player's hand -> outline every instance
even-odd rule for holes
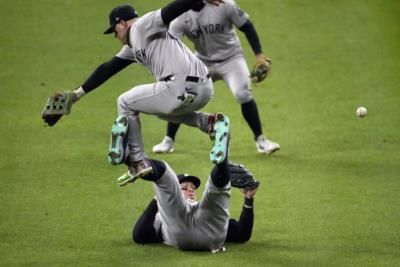
[[[219,5],[224,3],[224,0],[207,0],[208,3],[216,6],[220,6]]]
[[[240,190],[245,198],[252,199],[256,193],[258,189],[258,187],[253,189],[244,188],[240,189]]]

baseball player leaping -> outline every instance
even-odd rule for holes
[[[242,11],[233,0],[226,0],[224,4],[217,7],[206,3],[200,2],[190,10],[171,22],[169,30],[171,34],[178,38],[182,38],[185,34],[194,44],[197,56],[205,63],[209,70],[212,77],[213,81],[222,80],[228,85],[237,102],[241,105],[241,109],[243,116],[253,133],[258,152],[270,154],[280,149],[280,145],[266,138],[263,133],[257,105],[252,95],[251,90],[250,73],[245,60],[238,37],[234,30],[234,26],[244,33],[256,57],[257,63],[264,64],[268,70],[271,66],[271,61],[263,55],[261,47],[257,33],[247,14]],[[153,147],[153,152],[158,153],[165,153],[172,152],[174,148],[175,137],[178,130],[179,125],[172,123],[168,123],[167,130],[167,134],[161,143]],[[252,79],[257,83],[261,79]]]
[[[224,160],[213,167],[201,200],[197,202],[195,192],[200,184],[199,178],[191,175],[176,175],[169,165],[163,161],[148,160],[153,169],[152,173],[142,176],[142,179],[154,182],[154,189],[157,197],[152,200],[146,209],[137,221],[134,227],[132,236],[135,243],[143,244],[150,243],[163,243],[184,250],[208,250],[214,252],[225,251],[224,242],[246,242],[251,238],[254,218],[253,207],[253,198],[257,190],[258,183],[255,188],[243,188],[242,191],[245,198],[240,220],[229,219],[231,176],[227,155]],[[229,124],[218,123],[215,125],[227,134],[224,150],[224,154],[228,155],[229,139]],[[120,182],[125,184],[124,180]]]
[[[132,63],[139,63],[145,66],[158,80],[154,83],[137,86],[118,97],[118,116],[112,127],[110,146],[108,157],[112,165],[126,163],[129,170],[127,174],[123,176],[127,181],[132,181],[152,171],[152,167],[144,151],[141,133],[141,126],[139,116],[141,112],[156,115],[160,118],[175,123],[181,123],[198,128],[211,136],[218,135],[213,126],[218,116],[196,111],[205,106],[211,98],[213,91],[213,86],[206,66],[179,40],[168,33],[168,26],[170,22],[203,0],[176,0],[161,9],[150,12],[139,18],[133,7],[129,5],[116,6],[109,14],[109,28],[103,33],[108,34],[112,33],[123,45],[119,53],[110,60],[100,65],[85,82],[82,86],[72,92],[68,91],[55,94],[50,100],[43,113],[44,120],[51,126],[55,124],[63,114],[69,114],[72,105],[81,97],[98,87],[111,77]],[[210,155],[211,161],[218,162],[224,161],[225,157],[220,140],[216,139],[215,145]],[[207,0],[211,4],[218,5],[224,0]],[[220,114],[219,118],[224,121],[224,116]]]

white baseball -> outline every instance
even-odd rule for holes
[[[358,107],[356,111],[356,115],[361,118],[365,117],[367,114],[367,109],[364,107]]]

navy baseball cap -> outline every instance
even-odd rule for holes
[[[104,33],[105,34],[109,34],[114,32],[115,31],[115,27],[120,21],[121,20],[127,21],[137,17],[139,16],[133,7],[129,5],[121,5],[116,7],[110,12],[109,17],[109,22],[110,26],[109,27]]]
[[[199,178],[198,177],[186,174],[180,174],[178,175],[177,176],[180,184],[181,183],[185,182],[189,182],[193,183],[196,189],[200,186],[201,182]]]

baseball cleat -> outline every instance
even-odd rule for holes
[[[125,137],[127,132],[128,126],[128,117],[123,115],[118,116],[113,125],[111,131],[111,136],[109,149],[108,158],[110,164],[115,165],[123,163],[125,159],[125,150],[127,146],[127,140]]]
[[[214,133],[214,144],[212,149],[210,153],[210,159],[214,164],[218,164],[224,161],[227,155],[228,151],[228,144],[230,136],[229,127],[230,127],[229,122],[229,118],[226,116],[222,114],[217,114],[216,117],[213,131]]]
[[[161,143],[157,144],[158,145],[153,146],[152,151],[155,153],[172,153],[174,150],[174,143],[173,139],[168,136],[165,136]]]
[[[127,170],[129,171],[120,176],[117,180],[118,185],[122,186],[121,187],[126,185],[126,184],[135,182],[139,177],[139,175],[135,175],[131,174],[129,170]]]
[[[117,182],[121,187],[134,182],[139,178],[143,177],[149,174],[153,171],[151,164],[148,159],[143,159],[142,161],[136,162],[129,166],[129,170],[118,178]]]
[[[256,142],[256,146],[259,153],[270,154],[274,153],[276,151],[280,150],[280,145],[267,139],[266,138],[264,135],[260,135],[257,139]]]

